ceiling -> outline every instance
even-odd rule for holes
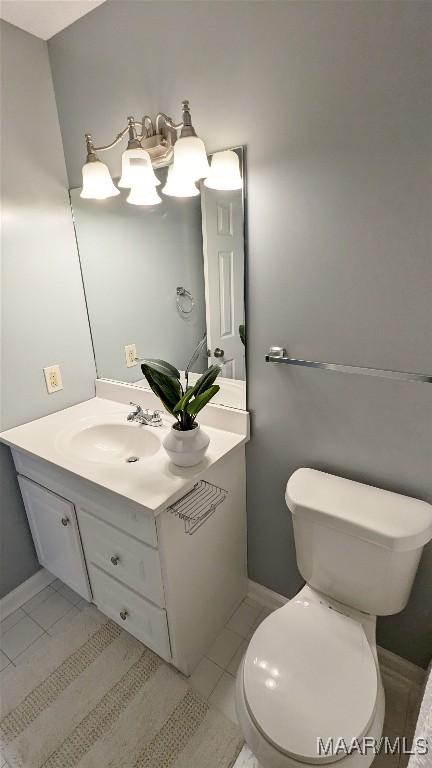
[[[106,0],[1,0],[0,7],[0,18],[46,41],[57,33],[94,9]]]

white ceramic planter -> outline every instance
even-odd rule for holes
[[[178,466],[193,466],[201,462],[207,450],[210,440],[209,436],[201,430],[200,425],[197,424],[192,430],[186,431],[181,431],[176,429],[172,426],[170,431],[163,441],[164,447],[173,463]]]

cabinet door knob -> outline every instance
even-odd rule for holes
[[[126,620],[128,615],[128,611],[126,610],[122,610],[120,613],[120,618],[124,621]]]
[[[66,526],[70,523],[69,518],[65,517],[62,517],[61,520],[61,522],[63,526]]]
[[[117,566],[118,565],[120,561],[120,557],[117,555],[112,555],[110,559],[112,564],[115,566]]]

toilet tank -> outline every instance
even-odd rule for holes
[[[407,603],[423,548],[432,537],[432,505],[422,501],[308,468],[301,468],[293,473],[286,487],[286,503],[292,512],[298,568],[303,577],[311,587],[349,606],[374,615],[389,615],[401,611]]]

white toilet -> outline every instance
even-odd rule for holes
[[[384,696],[377,657],[375,637],[376,616],[398,613],[406,606],[423,547],[432,537],[432,506],[424,502],[314,470],[304,468],[296,471],[287,483],[286,502],[292,513],[298,567],[307,584],[292,600],[265,619],[252,637],[237,676],[236,701],[239,722],[247,743],[263,768],[300,768],[335,763],[342,768],[367,768],[374,758],[372,748],[367,749],[366,737],[380,739],[384,717]],[[348,755],[341,749],[341,738],[349,748],[356,739],[366,754],[355,751]]]

